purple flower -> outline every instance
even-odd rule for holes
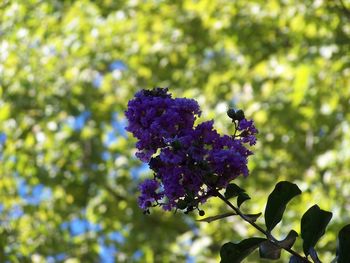
[[[139,189],[141,191],[141,195],[139,197],[138,201],[140,208],[146,210],[150,207],[151,207],[154,202],[158,201],[163,197],[163,193],[157,193],[158,188],[159,190],[160,185],[158,181],[150,179],[146,179],[145,181],[140,184]]]
[[[250,145],[251,146],[256,144],[256,136],[255,136],[258,132],[258,131],[254,125],[253,121],[251,120],[249,121],[245,119],[244,119],[239,122],[238,129],[240,131],[242,131],[241,135],[243,144],[244,143],[249,143]]]
[[[174,164],[180,164],[185,160],[186,156],[184,152],[182,151],[177,151],[177,150],[170,147],[166,148],[164,148],[161,150],[160,157],[161,161],[165,163]]]
[[[253,121],[248,121],[243,117],[239,120],[237,130],[241,132],[238,136],[220,135],[214,127],[214,121],[206,121],[194,127],[194,122],[201,113],[197,102],[193,100],[184,98],[172,98],[167,89],[156,88],[156,89],[139,91],[128,104],[128,108],[125,113],[129,123],[126,129],[138,139],[136,146],[138,150],[136,156],[141,160],[149,163],[149,167],[154,171],[154,179],[145,180],[140,186],[139,206],[146,211],[153,206],[160,205],[164,210],[179,209],[189,211],[196,209],[219,190],[225,188],[230,181],[241,175],[248,176],[249,172],[247,167],[248,157],[253,153],[244,145],[248,142],[251,146],[257,141],[255,136],[258,132],[254,125]]]
[[[200,115],[199,105],[196,101],[184,98],[178,99],[172,99],[170,94],[167,93],[167,89],[157,88],[153,90],[143,90],[136,93],[135,98],[128,103],[128,108],[125,113],[128,120],[128,125],[125,129],[132,133],[134,137],[138,139],[137,146],[138,151],[136,156],[141,160],[145,162],[148,162],[153,154],[160,148],[165,146],[165,139],[183,135],[188,131],[192,129],[196,116]]]
[[[221,149],[212,151],[208,159],[213,171],[217,175],[218,179],[216,183],[216,187],[225,188],[229,182],[234,179],[240,175],[244,175],[246,176],[245,172],[247,171],[246,167],[247,163],[247,156],[242,155],[238,152],[233,149]]]

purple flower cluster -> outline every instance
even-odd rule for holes
[[[233,120],[240,134],[236,136],[220,135],[213,127],[214,121],[204,122],[194,127],[195,118],[200,115],[200,110],[196,101],[184,98],[172,98],[167,89],[156,88],[152,90],[143,90],[137,93],[134,99],[129,102],[126,114],[129,124],[126,129],[138,139],[136,146],[139,150],[136,154],[139,159],[149,163],[150,168],[154,171],[154,179],[145,180],[140,186],[141,194],[139,198],[139,206],[146,212],[150,207],[160,205],[164,210],[179,209],[184,209],[188,212],[198,208],[199,204],[204,202],[210,197],[215,195],[216,191],[225,188],[230,181],[241,175],[248,176],[247,157],[253,153],[245,147],[245,143],[252,145],[256,143],[255,135],[258,131],[254,126],[253,121],[249,121],[242,117],[239,121]]]
[[[251,120],[242,119],[239,123],[238,130],[242,132],[240,137],[242,138],[242,142],[245,143],[249,143],[250,145],[251,146],[256,144],[256,136],[255,136],[258,132],[258,131],[255,127],[253,121]]]
[[[200,114],[199,106],[197,102],[189,99],[181,98],[172,99],[170,94],[167,93],[167,89],[156,88],[152,90],[142,90],[135,94],[135,98],[128,103],[128,109],[125,114],[130,124],[125,128],[134,135],[138,140],[136,147],[140,150],[135,154],[139,159],[145,162],[148,162],[153,154],[160,148],[165,146],[164,138],[174,138],[176,135],[181,136],[192,129],[196,116]]]

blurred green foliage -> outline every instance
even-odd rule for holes
[[[350,220],[350,1],[327,1],[253,0],[248,1],[212,0],[191,1],[91,0],[72,1],[4,0],[0,5],[0,218],[0,262],[102,262],[103,245],[114,247],[115,262],[184,262],[190,255],[198,262],[218,262],[220,244],[229,241],[238,241],[256,232],[234,216],[208,224],[195,222],[196,215],[180,215],[156,210],[149,216],[143,215],[136,203],[138,181],[150,175],[134,157],[134,139],[123,131],[125,124],[123,113],[129,100],[138,89],[167,85],[175,95],[198,99],[205,119],[215,119],[217,128],[222,132],[233,132],[225,112],[228,107],[243,108],[249,118],[253,118],[260,131],[258,144],[250,163],[251,175],[247,179],[239,178],[236,183],[246,188],[253,198],[243,206],[246,212],[263,212],[267,196],[277,181],[282,179],[296,182],[305,193],[288,206],[282,226],[273,231],[277,237],[284,237],[292,227],[299,232],[301,215],[315,203],[335,214],[329,229],[317,246],[324,262],[330,262],[335,251],[337,231]],[[217,200],[211,200],[203,207],[207,215],[226,212],[227,208]],[[90,227],[77,234],[65,225],[73,220],[88,220]],[[253,254],[247,262],[260,262]],[[115,239],[112,234],[118,232],[122,237]],[[281,262],[286,262],[287,255],[283,254]],[[40,200],[30,201],[31,196]],[[296,247],[302,251],[300,242]]]

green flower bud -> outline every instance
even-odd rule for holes
[[[235,120],[236,117],[236,113],[234,109],[230,109],[227,111],[227,115],[232,119]]]
[[[244,119],[245,117],[243,110],[237,110],[236,113],[236,120],[240,121]]]
[[[187,206],[187,202],[184,200],[179,200],[177,203],[177,208],[182,210],[186,208]]]

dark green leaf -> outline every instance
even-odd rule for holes
[[[242,203],[246,201],[247,200],[251,199],[250,197],[247,193],[243,192],[241,193],[239,193],[237,200],[237,206],[240,207]]]
[[[303,240],[303,248],[305,255],[309,255],[309,249],[315,246],[319,239],[324,235],[326,227],[331,219],[332,217],[332,213],[327,211],[321,210],[318,205],[315,205],[306,211],[301,220],[301,236]]]
[[[224,194],[225,198],[230,199],[228,198],[234,197],[239,195],[240,193],[245,192],[245,190],[241,188],[237,185],[233,183],[229,183],[231,184],[227,185],[226,190]]]
[[[272,259],[276,259],[280,258],[281,251],[280,247],[286,248],[291,248],[293,245],[298,235],[296,231],[292,230],[288,233],[288,234],[286,238],[280,241],[276,241],[279,246],[279,247],[277,246],[269,241],[267,241],[261,244],[259,248],[260,257],[263,258]]]
[[[268,231],[271,231],[281,220],[287,204],[292,198],[302,193],[296,184],[291,183],[286,181],[283,181],[276,184],[274,191],[269,195],[265,211],[265,220],[266,226]]]
[[[227,243],[222,246],[220,251],[221,263],[238,263],[240,262],[255,250],[262,242],[266,241],[266,239],[264,238],[260,238],[255,237],[244,240],[237,244],[230,242]]]
[[[346,263],[350,262],[350,224],[348,224],[340,230],[338,236],[337,249],[338,263]]]
[[[287,248],[291,248],[295,242],[296,240],[297,235],[298,237],[298,233],[296,231],[292,230],[288,233],[288,234],[286,238],[285,239],[278,242],[282,247]]]
[[[230,212],[231,213],[226,213],[214,216],[209,217],[202,219],[196,221],[202,222],[206,222],[209,223],[213,221],[228,217],[231,216],[236,215],[238,214],[234,213]]]
[[[271,259],[279,259],[281,254],[281,248],[280,248],[268,240],[260,244],[259,248],[259,252],[260,258]]]
[[[257,219],[258,218],[260,217],[262,213],[260,212],[261,213],[253,214],[246,214],[244,215],[246,218],[247,219],[251,222],[255,222]]]

